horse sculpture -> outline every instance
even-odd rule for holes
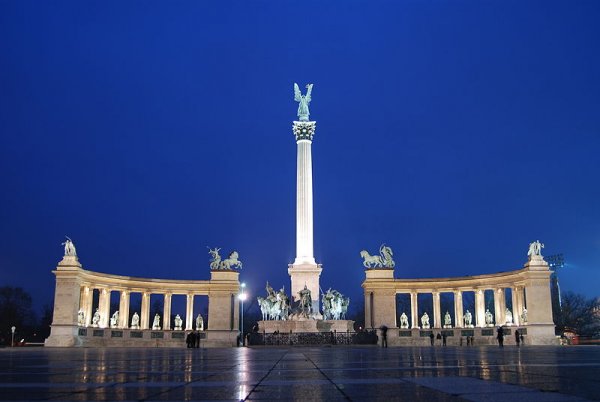
[[[242,267],[242,262],[238,260],[239,255],[236,251],[232,251],[229,255],[227,259],[223,260],[221,263],[221,269],[232,269],[232,267],[236,267],[239,269],[243,268]]]
[[[363,265],[367,268],[379,267],[383,267],[383,262],[382,257],[377,255],[372,256],[365,250],[360,251],[360,255],[364,260]]]

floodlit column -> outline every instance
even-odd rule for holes
[[[441,328],[442,326],[440,320],[441,316],[440,311],[440,293],[438,292],[432,292],[433,306],[433,316],[434,314],[433,327],[436,328]]]
[[[418,306],[418,293],[416,292],[411,292],[411,314],[412,328],[419,328]]]
[[[193,328],[193,322],[194,318],[193,313],[193,304],[194,296],[193,294],[189,294],[187,295],[186,304],[186,330],[192,330]]]
[[[142,294],[140,320],[140,328],[143,329],[149,329],[149,318],[150,310],[149,306],[150,302],[150,294],[147,292],[143,292]]]
[[[504,304],[505,306],[504,297],[504,292],[502,288],[498,288],[494,290],[494,304],[495,314],[494,314],[496,321],[495,320],[496,325],[500,326],[505,324],[506,320],[505,319],[505,311]]]
[[[513,321],[515,325],[520,325],[520,320],[521,322],[518,304],[518,302],[517,287],[513,287],[511,290],[512,307]]]
[[[475,292],[475,310],[476,326],[481,327],[485,326],[485,317],[484,319],[485,312],[485,308],[484,293],[482,289],[477,289]]]
[[[129,316],[130,294],[128,290],[123,290],[120,292],[119,315],[119,320],[118,324],[117,324],[119,328],[128,328],[129,325],[128,320]]]
[[[163,329],[166,330],[170,330],[171,328],[171,293],[165,293],[164,296],[164,301],[163,322]]]
[[[454,294],[455,319],[455,327],[462,328],[463,326],[463,307],[462,292],[460,291],[455,291]]]
[[[104,328],[108,327],[109,318],[110,314],[110,290],[104,288],[100,290],[99,303],[99,308],[100,318],[99,327]]]
[[[85,326],[90,326],[91,324],[93,313],[92,309],[93,307],[93,289],[88,286],[86,286],[85,291],[85,298],[86,298],[84,311],[85,315]]]

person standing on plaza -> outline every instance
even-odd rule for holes
[[[443,346],[447,346],[447,337],[446,333],[443,333],[442,336],[442,344]]]
[[[387,326],[383,325],[380,327],[382,338],[382,347],[383,347],[387,348],[388,344],[387,343],[387,330],[388,330]]]
[[[520,345],[520,341],[521,341],[520,337],[520,333],[517,328],[517,330],[515,330],[515,339],[517,347],[521,346]]]
[[[433,331],[431,331],[429,336],[430,338],[431,347],[432,346],[434,346],[434,341],[435,337],[434,336]]]
[[[503,341],[504,331],[502,327],[500,325],[497,330],[497,338],[499,345],[499,347],[503,348]]]

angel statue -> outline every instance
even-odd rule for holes
[[[64,245],[64,256],[77,256],[76,249],[73,242],[72,241],[68,236],[65,236],[67,240],[60,245]]]
[[[302,95],[299,87],[297,83],[294,83],[294,90],[295,96],[294,100],[299,103],[297,115],[300,121],[309,121],[309,104],[311,101],[311,95],[313,84],[306,84],[307,91],[306,95]]]
[[[220,249],[221,248],[217,248],[211,249],[209,247],[209,254],[210,254],[212,258],[210,262],[210,269],[213,270],[220,269],[221,267],[221,257],[219,253]]]

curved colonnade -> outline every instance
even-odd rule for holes
[[[185,344],[184,331],[173,331],[171,327],[171,299],[173,295],[186,295],[186,312],[183,318],[184,330],[194,330],[194,318],[193,305],[195,296],[208,296],[208,315],[203,334],[204,346],[235,346],[238,334],[238,316],[239,312],[237,297],[240,291],[239,273],[232,270],[211,270],[211,280],[177,280],[131,277],[101,273],[83,269],[76,256],[65,256],[53,272],[56,276],[56,287],[53,319],[50,337],[45,341],[46,346],[144,346],[155,345],[180,347]],[[154,294],[163,295],[164,307],[160,328],[151,330],[150,307],[150,297]],[[141,306],[139,327],[132,328],[129,321],[130,311],[130,299],[132,293],[141,293]],[[111,292],[119,292],[119,319],[115,325],[109,325]],[[100,319],[97,324],[92,325],[93,309],[93,294],[95,289],[99,291],[98,308]],[[83,322],[78,318],[79,311],[83,311]]]
[[[526,337],[527,342],[531,344],[556,344],[552,315],[550,291],[550,273],[548,265],[541,256],[534,256],[519,270],[483,275],[448,278],[406,279],[394,279],[394,269],[366,269],[366,279],[363,284],[365,299],[365,324],[367,328],[378,329],[384,326],[388,327],[388,341],[390,345],[429,345],[431,332],[448,335],[448,344],[459,344],[464,336],[476,337],[477,344],[490,344],[495,342],[495,332],[489,328],[501,326],[518,328]],[[431,294],[433,311],[426,312],[432,318],[429,328],[420,321],[418,294]],[[464,317],[463,296],[465,292],[474,292],[474,318],[470,326],[465,324]],[[445,322],[444,313],[441,309],[440,296],[444,293],[451,293],[453,297],[452,321],[448,326]],[[485,290],[493,291],[494,306],[492,310],[494,321],[486,323]],[[396,298],[398,294],[410,294],[410,311],[396,311]],[[403,312],[411,317],[406,326],[402,326],[398,317]],[[512,318],[506,316],[508,288],[511,295],[510,301]],[[507,337],[508,343],[514,342],[511,337]],[[510,330],[504,332],[509,334]]]

